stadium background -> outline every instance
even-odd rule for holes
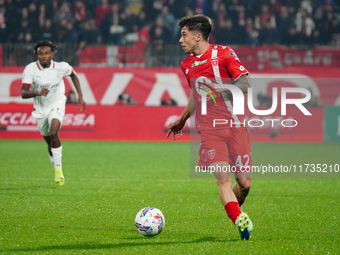
[[[340,97],[339,72],[340,60],[339,1],[329,0],[302,1],[288,0],[144,0],[80,1],[40,0],[0,0],[0,171],[1,175],[0,196],[0,251],[7,254],[198,254],[339,254],[339,194],[338,171],[329,172],[339,166],[339,146],[340,136]],[[251,191],[243,208],[251,217],[255,227],[250,242],[242,242],[218,201],[218,191],[213,178],[190,178],[190,162],[197,154],[192,142],[171,142],[165,138],[167,126],[181,114],[189,94],[189,89],[178,64],[186,56],[180,48],[177,22],[184,14],[205,13],[213,18],[215,27],[211,42],[232,46],[249,71],[253,87],[260,88],[254,96],[254,106],[258,109],[271,107],[273,87],[305,87],[314,95],[306,107],[313,115],[304,117],[296,107],[289,107],[287,117],[299,120],[299,125],[294,128],[269,127],[249,129],[252,142],[254,165],[289,166],[321,165],[329,173],[303,172],[303,176],[278,174],[253,179]],[[54,173],[47,156],[45,143],[41,137],[31,116],[32,100],[24,100],[20,98],[21,77],[24,66],[35,59],[32,50],[35,42],[41,39],[51,40],[59,46],[55,61],[68,61],[77,71],[88,108],[81,114],[74,104],[71,81],[65,78],[68,102],[65,119],[60,134],[63,146],[63,167],[67,183],[62,189],[54,183]],[[145,206],[154,206],[162,211],[166,220],[165,229],[159,236],[150,239],[141,237],[134,228],[134,219],[137,212]],[[181,140],[189,141],[190,121]],[[282,118],[279,109],[270,117]],[[246,111],[248,118],[260,118]],[[268,12],[262,13],[264,3],[268,6]]]

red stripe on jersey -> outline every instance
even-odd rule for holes
[[[22,83],[22,85],[26,85],[31,86],[31,84],[26,83]]]
[[[38,62],[36,62],[36,63],[38,67],[40,71],[41,69]]]

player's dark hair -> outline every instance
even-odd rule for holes
[[[38,41],[35,45],[34,50],[34,54],[37,55],[37,51],[39,47],[45,46],[49,46],[54,54],[55,53],[57,52],[57,46],[52,43],[51,41],[45,40],[40,40],[42,41]]]
[[[186,16],[181,19],[178,24],[181,30],[185,25],[187,27],[189,31],[197,31],[201,33],[203,37],[204,40],[208,41],[208,39],[211,33],[213,25],[211,20],[208,16],[200,14],[196,14],[198,15],[190,16]]]

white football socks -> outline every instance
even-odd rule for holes
[[[54,168],[61,168],[62,166],[62,146],[61,146],[57,148],[51,148],[52,154],[52,159],[53,163],[52,163],[54,166]]]

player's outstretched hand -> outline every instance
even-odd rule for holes
[[[77,107],[81,106],[81,110],[79,111],[83,112],[86,108],[86,104],[82,97],[80,97],[78,98]]]
[[[176,140],[176,135],[179,140],[182,136],[182,129],[186,123],[178,119],[168,128],[167,137],[168,138],[172,132],[173,136],[173,140]]]
[[[49,92],[50,91],[46,88],[42,88],[40,92],[41,97],[42,96],[45,96],[46,97]]]

